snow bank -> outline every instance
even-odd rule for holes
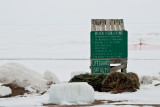
[[[140,77],[140,84],[152,84],[153,80],[152,82],[152,77],[148,76],[144,76]]]
[[[55,84],[60,83],[59,79],[58,78],[54,73],[49,71],[45,71],[44,75],[43,76],[44,80],[45,79],[50,83],[57,83]]]
[[[0,83],[0,88],[3,84],[4,83]]]
[[[1,86],[0,87],[0,97],[6,96],[11,94],[12,92],[10,88],[9,87]]]
[[[160,76],[159,75],[157,76],[152,76],[152,80],[156,80],[160,81]]]
[[[17,85],[21,87],[25,87],[30,86],[34,89],[38,91],[46,91],[48,87],[47,86],[47,81],[43,79],[43,77],[39,74],[34,71],[27,68],[19,64],[15,63],[9,63],[7,64],[6,64],[0,67],[0,82],[5,83],[9,83]]]
[[[93,103],[94,101],[94,89],[89,85],[88,84],[88,83],[81,82],[79,83],[67,83],[57,84],[53,84],[50,89],[49,100],[50,103],[57,104],[64,104],[73,103],[80,104]]]
[[[152,84],[154,80],[160,81],[160,76],[158,75],[154,76],[144,76],[140,77],[140,83],[143,84]]]

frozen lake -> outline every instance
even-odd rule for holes
[[[69,81],[71,77],[71,72],[91,72],[89,67],[90,65],[90,30],[90,26],[58,26],[48,26],[44,27],[36,26],[0,26],[0,67],[4,64],[12,62],[21,64],[33,70],[42,74],[47,70],[54,72],[58,76],[61,81]],[[133,72],[137,73],[139,77],[146,75],[149,76],[153,76],[160,77],[160,68],[158,65],[160,62],[160,50],[152,50],[128,50],[128,66],[127,68],[128,72]],[[120,99],[124,100],[128,99],[128,102],[121,102],[128,104],[142,104],[149,103],[159,104],[160,95],[156,93],[158,93],[159,87],[154,87],[154,83],[149,85],[145,85],[141,86],[141,89],[134,94],[132,93],[126,93],[114,95],[109,93],[101,93],[95,92],[95,98],[99,100],[100,99],[118,100]],[[142,42],[153,45],[160,45],[159,41],[160,39],[160,34],[157,29],[160,28],[160,25],[150,25],[149,27],[154,26],[155,29],[151,30],[148,28],[150,30],[144,30],[140,31],[139,29],[147,26],[143,25],[139,25],[139,28],[133,30],[134,26],[130,26],[128,25],[126,29],[129,31],[129,44],[135,44],[139,43],[139,39],[142,38]],[[48,96],[46,94],[43,96],[36,96],[32,95],[27,97],[20,97],[8,99],[0,99],[0,105],[9,105],[7,106],[16,105],[33,105],[41,105],[44,101],[44,104],[47,100]],[[155,90],[153,94],[152,90]],[[107,96],[111,96],[108,99]],[[138,99],[134,98],[138,96]],[[28,104],[28,101],[32,103]]]
[[[90,72],[89,65],[90,67],[90,26],[69,26],[64,26],[0,26],[0,65],[11,62],[16,62],[24,65],[38,72],[42,73],[46,70],[50,70],[56,74],[60,77],[65,74],[64,78],[60,78],[62,81],[69,80],[71,72],[80,72],[78,71]],[[136,72],[140,75],[145,74],[152,74],[156,72],[160,72],[159,68],[155,65],[160,61],[160,50],[144,50],[138,51],[140,50],[133,51],[129,50],[128,56],[129,60],[128,65],[128,71]],[[160,42],[160,32],[159,32],[160,25],[131,24],[133,25],[126,25],[126,29],[129,31],[128,38],[128,44],[138,44],[141,37],[142,42],[152,45],[160,45],[159,40]],[[149,29],[152,27],[153,29]]]

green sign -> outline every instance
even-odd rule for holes
[[[92,31],[91,34],[91,58],[96,58],[94,59],[99,58],[127,58],[128,56],[128,32],[126,31]]]
[[[110,61],[108,60],[92,60],[92,65],[91,63],[92,67],[92,74],[106,74],[110,73]]]

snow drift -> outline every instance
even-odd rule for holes
[[[93,103],[94,101],[94,88],[93,90],[92,86],[88,85],[88,83],[82,82],[78,83],[67,83],[57,84],[53,84],[50,89],[49,98],[49,102],[53,104],[64,104],[73,103],[80,104]]]
[[[19,64],[15,63],[10,63],[6,64],[0,67],[0,82],[3,83],[7,84],[10,83],[21,87],[25,87],[29,86],[36,90],[40,92],[42,91],[46,91],[48,88],[47,84],[47,80],[43,79],[43,77],[39,74],[34,71],[27,68]]]
[[[140,79],[140,83],[143,84],[152,84],[153,80],[152,82],[152,77],[148,76],[142,76]]]
[[[47,70],[48,71],[45,71],[44,75],[43,73],[43,78],[47,80],[48,80],[49,83],[51,83],[55,84],[60,83],[59,79],[58,78],[54,73]]]

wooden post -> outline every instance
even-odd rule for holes
[[[120,31],[119,24],[119,20],[117,18],[115,21],[116,31]]]
[[[106,31],[110,31],[110,20],[108,19],[106,19]]]
[[[110,72],[114,72],[120,70],[121,69],[122,70],[125,66],[126,65],[121,64],[123,65],[116,66],[110,69]],[[122,72],[123,71],[121,71],[121,72]]]
[[[120,19],[120,24],[121,30],[125,30],[124,25],[123,19]]]
[[[111,31],[115,31],[114,22],[114,20],[112,19],[110,20],[111,26]]]
[[[100,26],[101,22],[100,19],[96,19],[96,31],[100,31]]]
[[[121,65],[123,65],[125,66],[121,69],[121,73],[122,72],[126,73],[127,71],[127,59],[126,61],[121,63]]]
[[[95,19],[92,19],[91,22],[92,26],[91,27],[91,31],[96,31]]]
[[[101,31],[105,31],[105,19],[101,19]]]

